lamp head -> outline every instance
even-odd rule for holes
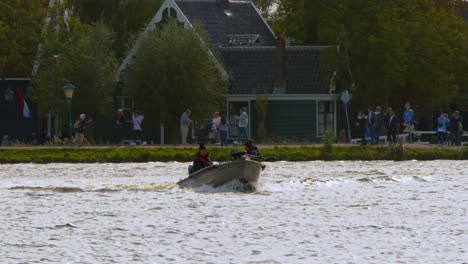
[[[6,102],[10,102],[13,101],[14,95],[13,89],[12,91],[9,86],[8,89],[7,88],[4,92],[4,99]]]
[[[73,96],[73,94],[75,87],[69,80],[64,86],[63,88],[65,95],[65,96],[67,99],[71,99]]]

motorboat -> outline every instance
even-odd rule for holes
[[[190,165],[189,167],[189,176],[176,184],[182,188],[197,188],[205,186],[208,186],[216,188],[230,182],[236,181],[240,183],[243,187],[254,188],[260,176],[261,172],[265,167],[265,165],[261,163],[261,158],[247,155],[242,151],[231,152],[232,161],[221,163],[216,163],[190,174]]]

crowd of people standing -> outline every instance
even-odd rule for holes
[[[404,132],[405,142],[414,143],[416,135],[415,113],[411,107],[410,103],[406,103],[404,112],[397,116],[392,108],[388,107],[383,111],[380,106],[373,107],[369,106],[367,112],[359,111],[356,123],[359,130],[362,145],[377,145],[383,140],[390,143],[396,143],[401,136],[400,131]],[[227,116],[217,111],[213,113],[208,125],[202,130],[206,131],[207,139],[197,138],[200,143],[218,144],[222,147],[228,147],[228,133],[234,139],[233,144],[240,145],[249,140],[248,132],[249,116],[245,107],[239,107],[236,114],[229,115],[233,122],[229,122]],[[124,109],[117,109],[113,119],[112,132],[110,136],[110,143],[117,145],[123,144],[123,134],[127,135],[126,140],[130,145],[145,144],[142,133],[144,116],[138,111],[133,112],[130,119],[125,118]],[[30,139],[24,142],[35,145],[44,144],[72,144],[77,145],[94,144],[91,127],[95,126],[95,121],[82,113],[74,123],[73,128],[74,135],[71,139],[53,134],[45,141],[34,132]],[[453,109],[450,113],[440,112],[436,122],[437,125],[433,142],[442,145],[449,145],[458,146],[462,145],[463,129],[461,112]],[[190,109],[182,113],[180,121],[181,144],[188,144],[190,128],[194,129]],[[3,135],[1,145],[11,145],[12,141],[8,135]],[[125,123],[131,123],[132,136],[124,130],[129,128]],[[340,142],[346,142],[346,134],[344,137]],[[88,142],[86,135],[90,138]],[[421,133],[417,132],[420,138]]]
[[[206,126],[201,127],[202,133],[207,133],[207,137],[206,142],[220,144],[221,147],[227,147],[228,143],[228,137],[231,125],[226,115],[222,115],[217,111],[213,113],[212,117],[209,121]],[[248,141],[248,135],[247,131],[249,122],[249,117],[244,106],[239,109],[239,114],[232,117],[236,119],[237,139],[233,143],[238,145],[242,143],[242,141]],[[189,136],[189,129],[193,122],[191,118],[191,110],[186,110],[181,114],[180,122],[181,144],[187,144],[187,140]]]
[[[388,107],[382,115],[380,106],[376,106],[374,110],[370,105],[366,114],[364,111],[359,111],[356,124],[359,128],[362,145],[372,144],[373,145],[379,144],[382,130],[384,127],[386,130],[386,141],[390,143],[395,143],[397,142],[400,129],[400,121],[391,107]],[[463,132],[462,121],[460,111],[455,110],[450,117],[447,113],[442,112],[438,118],[437,123],[437,144],[460,146]],[[408,143],[414,143],[415,139],[415,113],[409,102],[407,102],[402,116],[402,120],[401,124]]]
[[[457,110],[452,113],[451,118],[447,113],[443,112],[440,115],[437,120],[437,144],[446,145],[452,145],[459,146],[461,145],[461,141],[463,130],[462,122],[460,112]]]

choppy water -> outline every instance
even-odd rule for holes
[[[220,189],[184,190],[175,187],[175,183],[185,175],[187,163],[107,164],[58,164],[38,165],[32,164],[0,165],[0,263],[468,263],[468,161],[396,162],[381,162],[286,162],[268,163],[256,192],[251,193],[237,192],[229,186]]]

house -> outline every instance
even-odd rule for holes
[[[229,91],[226,95],[226,111],[231,127],[229,135],[231,139],[237,138],[236,116],[241,108],[245,107],[250,117],[248,134],[257,141],[261,138],[274,142],[311,142],[319,140],[327,129],[337,131],[337,101],[340,97],[332,92],[333,85],[330,85],[334,73],[324,70],[321,55],[324,50],[336,50],[336,47],[313,46],[287,46],[283,39],[277,37],[251,1],[243,0],[166,0],[149,24],[145,31],[153,29],[170,17],[176,18],[186,29],[191,30],[194,24],[202,24],[214,49],[208,55],[216,65],[222,75],[229,79]],[[138,47],[138,41],[118,69],[120,73],[129,65]],[[261,136],[262,131],[267,132]]]
[[[0,123],[0,145],[4,136],[8,136],[10,140],[14,141],[18,140],[25,141],[29,140],[33,132],[37,134],[36,104],[30,100],[28,95],[27,95],[30,83],[30,79],[16,76],[10,73],[9,77],[0,77],[0,120],[3,120]]]
[[[39,59],[41,46],[33,36],[29,36],[22,31],[21,23],[17,23],[13,20],[6,22],[15,22],[9,25],[13,31],[20,39],[13,41],[22,49],[16,50],[5,49],[1,50],[7,54],[16,54],[11,58],[7,58],[6,68],[1,72],[0,81],[0,121],[0,140],[7,135],[13,141],[17,141],[30,142],[33,134],[40,138],[45,135],[50,136],[53,127],[58,132],[59,122],[57,117],[54,121],[49,114],[46,118],[40,117],[38,112],[37,105],[31,97],[31,91],[33,86],[30,79],[36,74],[39,67]],[[51,24],[51,17],[49,12],[44,18],[41,11],[40,15],[34,14],[29,17],[37,20],[26,20],[25,24],[34,24],[40,26],[44,32]],[[45,8],[52,9],[55,4],[63,4],[63,0],[38,0],[36,4],[41,5]],[[16,19],[22,20],[23,11],[31,10],[31,4],[25,2],[21,6],[26,10],[16,10],[14,16],[20,16]],[[43,18],[45,23],[41,24]]]

